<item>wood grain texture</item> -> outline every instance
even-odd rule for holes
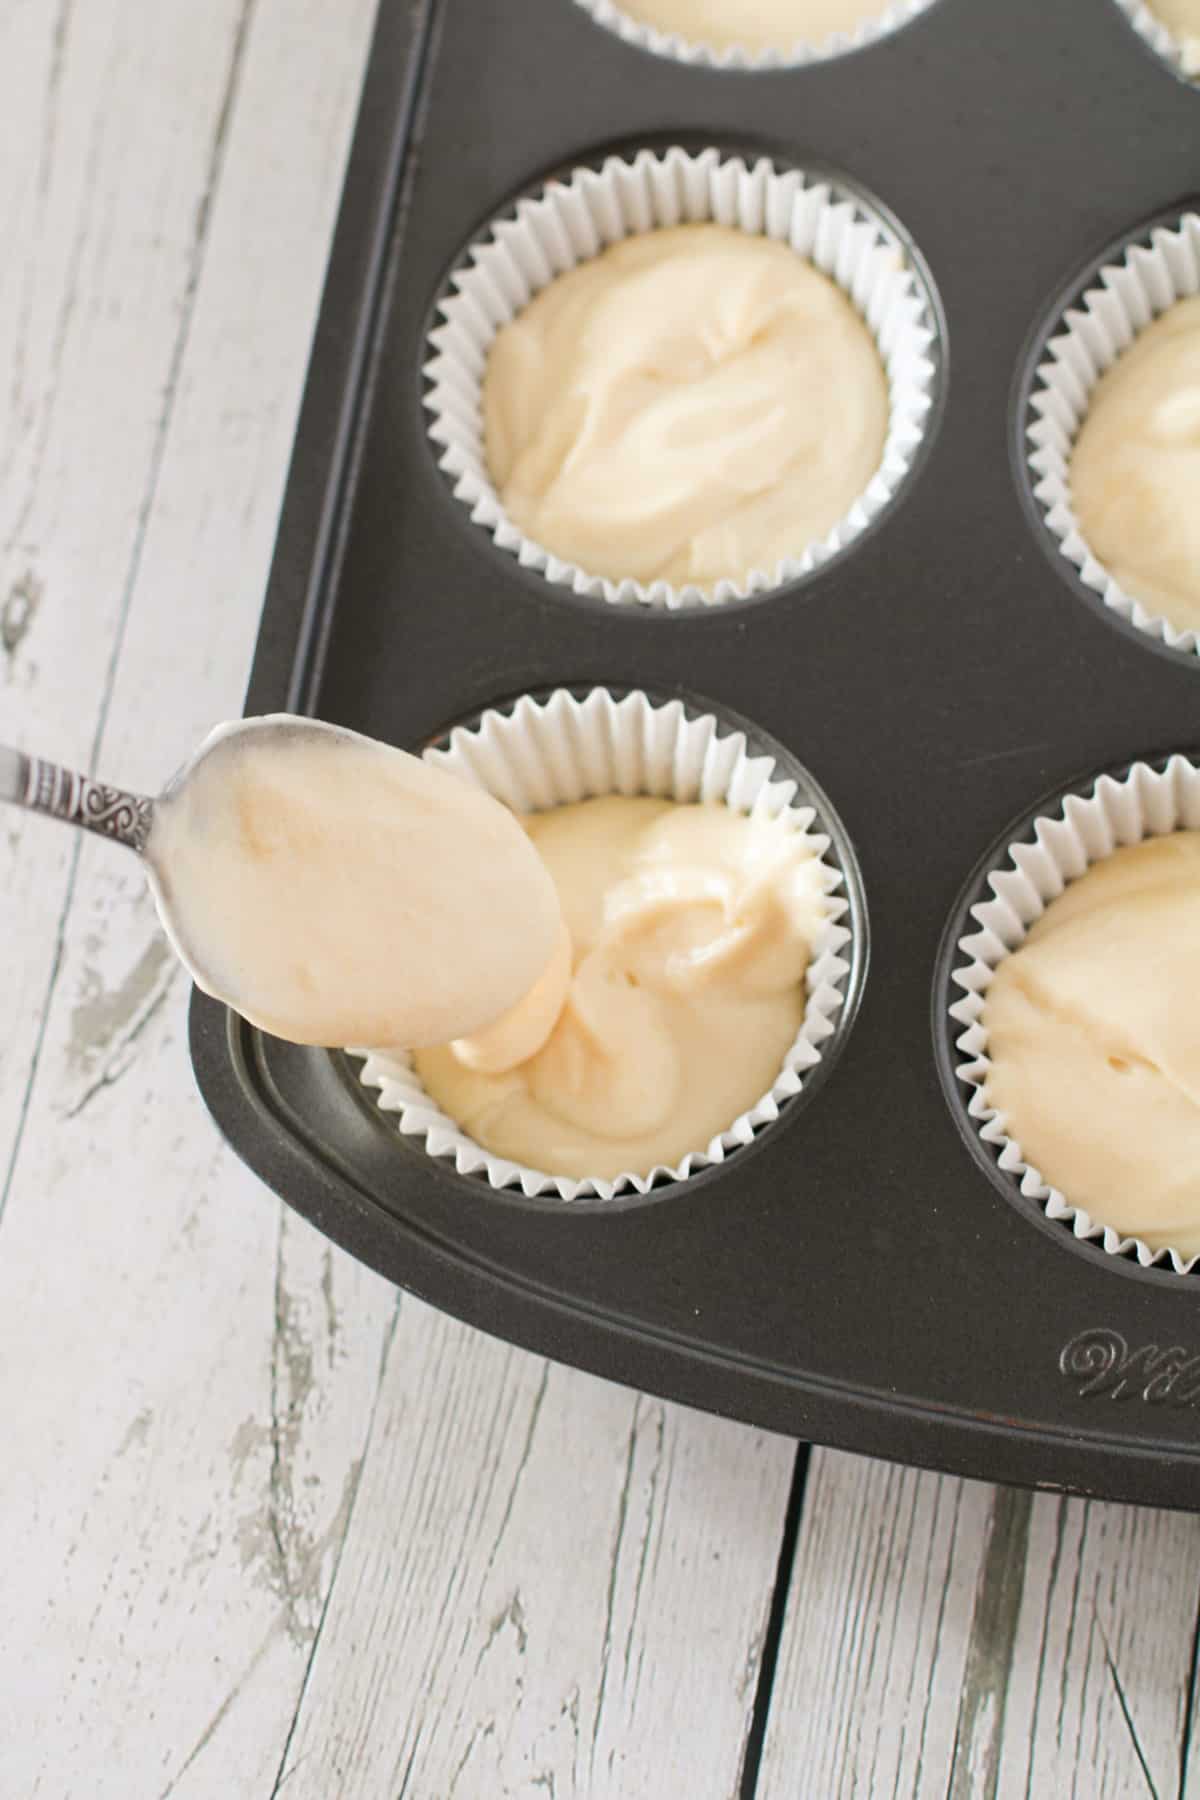
[[[1200,1594],[1200,1520],[1168,1513],[998,1489],[821,1452],[814,1456],[784,1627],[758,1793],[759,1800],[805,1795],[949,1796],[953,1800],[1099,1800],[1105,1796],[1179,1796]]]
[[[1019,1607],[1008,1657],[1005,1703],[976,1766],[1001,1799],[1051,1794],[1071,1800],[1115,1800],[1119,1796],[1153,1796],[1166,1800],[1180,1793],[1183,1738],[1191,1683],[1200,1581],[1200,1518],[1079,1500],[1039,1496],[1029,1502],[1024,1544],[1013,1545],[1023,1565]]]
[[[3,975],[6,1015],[0,1132],[10,1179],[0,1234],[0,1510],[6,1537],[0,1584],[0,1792],[6,1796],[201,1795],[269,1791],[305,1672],[361,1465],[395,1300],[389,1290],[281,1212],[218,1144],[195,1093],[184,1046],[186,987],[162,945],[136,862],[47,823],[5,819]],[[18,154],[0,162],[0,216],[14,222],[0,270],[0,339],[11,359],[1,384],[5,734],[154,787],[215,719],[238,711],[372,12],[369,0],[280,0],[148,9],[125,0],[2,9],[0,116]]]
[[[0,275],[0,642],[5,738],[76,767],[91,764],[110,699],[114,660],[127,618],[194,307],[208,219],[202,198],[216,182],[223,154],[222,122],[242,64],[242,0],[218,0],[204,9],[141,8],[120,0],[7,6],[0,21],[0,216],[5,226]],[[0,1061],[0,1145],[18,1135],[37,1059],[46,996],[55,972],[79,848],[69,833],[14,815],[4,817],[6,1031]]]
[[[793,1458],[787,1443],[540,1362],[404,1300],[391,1348],[372,1441],[339,1574],[279,1787],[292,1800],[435,1799],[522,1796],[713,1800],[736,1794]]]
[[[992,1492],[988,1487],[818,1450],[812,1456],[758,1786],[759,1800],[797,1800],[797,1796],[945,1795],[952,1766],[958,1710]]]

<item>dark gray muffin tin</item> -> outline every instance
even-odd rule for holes
[[[246,711],[305,710],[414,749],[480,709],[552,685],[642,687],[741,716],[780,743],[826,790],[858,854],[872,930],[861,1009],[829,1079],[727,1163],[609,1214],[533,1207],[430,1158],[379,1114],[348,1058],[270,1040],[198,993],[191,1013],[193,1057],[206,1100],[239,1154],[320,1230],[406,1288],[512,1342],[683,1401],[802,1437],[989,1478],[1182,1507],[1200,1505],[1200,1282],[1080,1244],[980,1164],[954,1083],[942,936],[977,892],[963,881],[1009,823],[1098,770],[1192,746],[1200,739],[1200,658],[1166,654],[1080,596],[1068,565],[1039,546],[1015,439],[1031,353],[1060,297],[1111,241],[1188,202],[1200,183],[1200,99],[1145,47],[1112,0],[941,0],[893,37],[837,61],[766,75],[709,72],[643,53],[596,26],[573,0],[382,0],[265,606]],[[466,243],[517,194],[598,155],[675,142],[840,171],[894,214],[928,263],[944,310],[944,408],[916,479],[854,549],[794,587],[716,610],[668,615],[577,599],[500,552],[453,497],[426,436],[421,370],[433,302]]]

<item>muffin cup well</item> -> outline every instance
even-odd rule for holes
[[[446,745],[425,751],[426,760],[478,784],[517,812],[530,812],[610,794],[659,796],[682,802],[722,803],[755,817],[786,817],[821,861],[828,916],[807,975],[807,1003],[803,1023],[770,1090],[722,1131],[674,1166],[624,1173],[612,1179],[572,1178],[515,1164],[484,1149],[435,1106],[405,1055],[357,1050],[363,1083],[378,1090],[378,1105],[395,1116],[401,1134],[423,1140],[430,1156],[451,1158],[459,1174],[484,1177],[494,1189],[519,1188],[525,1196],[573,1201],[643,1194],[666,1179],[680,1181],[723,1160],[777,1119],[784,1104],[797,1096],[849,1025],[862,972],[865,923],[856,880],[849,880],[831,856],[831,819],[797,798],[797,783],[768,755],[754,753],[744,732],[723,724],[713,713],[692,714],[679,699],[659,703],[638,691],[619,697],[602,688],[579,697],[561,688],[540,701],[523,696],[510,711],[489,710],[470,726],[453,730]]]
[[[799,39],[788,49],[757,50],[739,46],[719,48],[662,31],[633,18],[615,0],[575,0],[599,24],[639,49],[692,65],[725,71],[762,72],[824,62],[863,48],[900,29],[931,6],[934,0],[899,0],[848,33],[834,33],[824,39],[812,41]]]
[[[500,546],[553,584],[616,604],[639,603],[667,610],[744,598],[794,581],[844,549],[883,511],[904,481],[929,425],[938,376],[934,306],[930,291],[898,234],[865,200],[833,179],[778,169],[764,158],[751,167],[712,148],[693,155],[674,147],[662,154],[642,151],[630,160],[610,156],[599,168],[582,168],[516,204],[515,214],[496,221],[455,270],[437,309],[441,322],[429,333],[432,356],[426,366],[429,433],[457,497]],[[555,278],[631,235],[686,223],[709,221],[786,242],[841,287],[870,328],[884,364],[889,387],[889,427],[880,464],[864,492],[830,533],[772,569],[755,570],[740,581],[722,580],[710,590],[690,585],[677,590],[665,582],[611,581],[555,556],[521,532],[505,512],[487,468],[481,400],[487,359],[494,336]]]
[[[1184,80],[1193,81],[1200,79],[1200,39],[1179,39],[1157,14],[1142,0],[1115,0],[1139,35],[1160,58]]]
[[[1099,268],[1080,296],[1060,313],[1041,340],[1027,400],[1019,409],[1033,499],[1044,527],[1084,588],[1139,631],[1173,650],[1200,653],[1200,631],[1178,628],[1127,593],[1094,555],[1085,540],[1071,500],[1070,457],[1096,383],[1151,322],[1179,300],[1200,293],[1200,213],[1188,211],[1165,223],[1134,231]]]
[[[996,1167],[1027,1197],[1039,1203],[1048,1219],[1068,1225],[1077,1239],[1097,1242],[1109,1255],[1135,1258],[1144,1267],[1167,1262],[1177,1273],[1188,1274],[1200,1258],[1150,1246],[1099,1221],[1044,1179],[1038,1168],[1025,1159],[1019,1140],[1009,1133],[1007,1116],[989,1105],[984,1092],[990,1067],[984,1014],[986,994],[998,965],[1023,942],[1029,929],[1071,881],[1120,848],[1180,830],[1200,829],[1200,762],[1178,754],[1159,767],[1137,761],[1122,776],[1102,775],[1085,791],[1067,794],[1054,808],[1038,815],[1023,835],[998,853],[986,878],[989,896],[971,905],[968,916],[977,928],[958,937],[949,980],[964,995],[949,1005],[950,1020],[964,1029],[953,1041],[960,1056],[954,1074],[971,1092],[965,1110],[980,1141],[988,1146]]]

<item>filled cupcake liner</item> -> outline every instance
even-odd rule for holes
[[[1188,212],[1173,227],[1160,226],[1129,242],[1120,259],[1104,266],[1078,303],[1065,312],[1036,370],[1026,426],[1029,467],[1035,498],[1046,526],[1081,581],[1113,611],[1151,637],[1176,650],[1200,652],[1200,632],[1177,628],[1125,591],[1089,548],[1073,506],[1070,482],[1071,453],[1097,382],[1145,328],[1177,301],[1200,293],[1200,213]]]
[[[987,879],[990,897],[972,906],[969,913],[977,928],[959,939],[951,979],[964,995],[949,1006],[950,1018],[964,1030],[954,1040],[961,1057],[955,1073],[972,1090],[967,1111],[982,1140],[997,1154],[997,1166],[1017,1183],[1022,1194],[1040,1203],[1049,1219],[1068,1225],[1077,1239],[1097,1242],[1112,1256],[1134,1256],[1143,1267],[1166,1262],[1178,1273],[1187,1274],[1200,1258],[1184,1256],[1174,1249],[1153,1249],[1142,1240],[1096,1220],[1046,1179],[1026,1158],[1005,1114],[989,1105],[985,1094],[990,1065],[984,1019],[986,995],[998,965],[1023,942],[1029,929],[1072,880],[1120,848],[1179,830],[1200,830],[1200,765],[1177,754],[1161,770],[1138,761],[1120,779],[1102,774],[1087,793],[1067,795],[1055,812],[1037,817],[1025,836],[1010,844]]]
[[[426,760],[475,783],[520,814],[611,794],[658,796],[682,802],[723,803],[751,817],[786,817],[821,862],[827,914],[807,975],[807,1002],[803,1023],[770,1089],[720,1133],[673,1165],[624,1173],[612,1179],[567,1177],[517,1164],[485,1150],[439,1109],[424,1088],[408,1055],[355,1049],[351,1054],[364,1059],[361,1077],[404,1136],[422,1140],[430,1156],[451,1159],[459,1174],[484,1178],[494,1189],[519,1188],[526,1197],[555,1196],[565,1202],[646,1193],[657,1180],[679,1181],[717,1163],[773,1122],[821,1059],[845,1000],[851,940],[843,875],[827,855],[831,845],[812,806],[796,803],[797,784],[780,773],[772,757],[753,753],[743,732],[727,728],[714,715],[689,716],[680,700],[656,703],[638,691],[619,699],[602,688],[580,698],[560,689],[544,700],[520,699],[511,712],[489,711],[474,725],[453,731],[446,746],[426,750]]]
[[[576,0],[596,22],[639,49],[689,64],[720,70],[759,72],[791,68],[833,59],[865,47],[895,32],[930,7],[935,0],[902,0],[881,10],[877,16],[864,20],[851,33],[837,32],[817,41],[798,40],[788,48],[760,50],[738,46],[719,48],[657,29],[632,17],[612,0]]]
[[[693,155],[675,147],[662,154],[642,151],[631,160],[609,157],[599,169],[584,168],[517,203],[514,215],[496,221],[453,274],[429,340],[433,354],[425,367],[430,436],[457,497],[500,546],[550,582],[609,602],[672,609],[739,599],[784,585],[818,566],[848,546],[889,503],[912,464],[930,418],[937,378],[936,333],[930,298],[895,232],[858,197],[829,179],[723,156],[714,147]],[[889,427],[879,468],[845,517],[823,538],[770,569],[756,569],[740,580],[677,589],[664,581],[608,580],[554,554],[525,535],[506,514],[487,469],[481,388],[493,338],[550,281],[630,235],[705,220],[786,242],[842,288],[872,332],[885,367],[889,391]]]
[[[1200,36],[1183,38],[1176,36],[1156,13],[1142,0],[1116,0],[1118,4],[1142,39],[1170,66],[1187,79],[1194,80],[1200,79]]]

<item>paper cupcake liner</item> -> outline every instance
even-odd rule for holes
[[[1144,328],[1177,301],[1200,292],[1200,214],[1188,212],[1171,227],[1158,226],[1131,238],[1119,259],[1105,264],[1077,303],[1066,310],[1037,365],[1025,423],[1033,495],[1045,525],[1081,582],[1114,612],[1151,637],[1176,650],[1200,651],[1200,632],[1177,628],[1124,590],[1088,547],[1073,506],[1070,487],[1070,456],[1095,385]]]
[[[637,48],[685,63],[720,70],[756,72],[790,68],[833,59],[862,48],[897,31],[932,5],[934,0],[902,0],[861,23],[850,33],[834,33],[820,41],[797,40],[789,49],[755,50],[737,45],[722,49],[659,30],[633,18],[610,0],[576,0],[595,21]]]
[[[1007,1116],[987,1103],[985,1088],[990,1068],[984,1015],[986,994],[998,965],[1023,942],[1030,927],[1069,883],[1115,850],[1182,829],[1200,829],[1200,766],[1179,754],[1159,769],[1138,761],[1120,779],[1102,774],[1087,793],[1066,795],[1056,811],[1036,818],[1023,838],[1010,844],[987,879],[990,897],[970,907],[970,917],[978,928],[959,939],[950,981],[965,994],[949,1006],[950,1018],[965,1029],[954,1041],[961,1057],[955,1073],[972,1091],[966,1110],[981,1139],[996,1153],[998,1168],[1018,1183],[1021,1194],[1040,1202],[1048,1218],[1068,1225],[1077,1239],[1099,1242],[1111,1256],[1134,1256],[1143,1267],[1168,1262],[1177,1273],[1187,1274],[1200,1258],[1185,1258],[1174,1249],[1156,1249],[1099,1221],[1045,1179],[1039,1169],[1025,1158],[1019,1140],[1009,1133]]]
[[[657,1180],[680,1180],[724,1160],[775,1120],[827,1053],[845,1007],[854,919],[842,872],[829,857],[830,842],[812,805],[796,804],[797,782],[781,774],[772,756],[753,753],[743,732],[729,728],[711,714],[690,717],[680,700],[657,704],[638,691],[618,699],[602,688],[578,698],[560,689],[543,701],[521,698],[511,712],[487,711],[475,725],[453,731],[446,747],[426,750],[425,759],[475,783],[522,814],[607,794],[652,795],[684,802],[720,802],[754,817],[786,816],[822,862],[827,919],[807,974],[807,1005],[802,1025],[770,1090],[719,1134],[674,1165],[614,1177],[575,1179],[516,1164],[481,1147],[438,1107],[423,1087],[409,1057],[392,1052],[351,1051],[365,1060],[361,1076],[405,1136],[422,1139],[429,1155],[452,1159],[459,1174],[485,1178],[494,1189],[519,1188],[526,1197],[555,1196],[566,1202],[646,1193]]]
[[[491,227],[452,276],[429,341],[433,354],[426,366],[429,433],[457,497],[503,549],[554,584],[616,604],[638,603],[668,609],[740,599],[785,584],[817,567],[848,546],[888,504],[908,473],[929,421],[937,379],[936,334],[931,299],[897,233],[862,199],[832,180],[779,169],[764,159],[750,167],[711,148],[693,156],[676,147],[660,155],[644,150],[631,160],[609,157],[600,169],[580,168],[565,182],[553,181]],[[524,535],[507,516],[490,478],[486,460],[481,394],[488,353],[497,331],[555,278],[631,234],[707,220],[789,243],[844,290],[874,335],[888,378],[891,419],[880,466],[847,515],[822,539],[770,570],[756,570],[740,581],[723,580],[710,589],[604,578],[560,558]]]
[[[1142,0],[1116,0],[1119,6],[1140,36],[1159,57],[1183,77],[1190,80],[1200,79],[1200,37],[1179,38],[1170,30],[1159,16]]]

